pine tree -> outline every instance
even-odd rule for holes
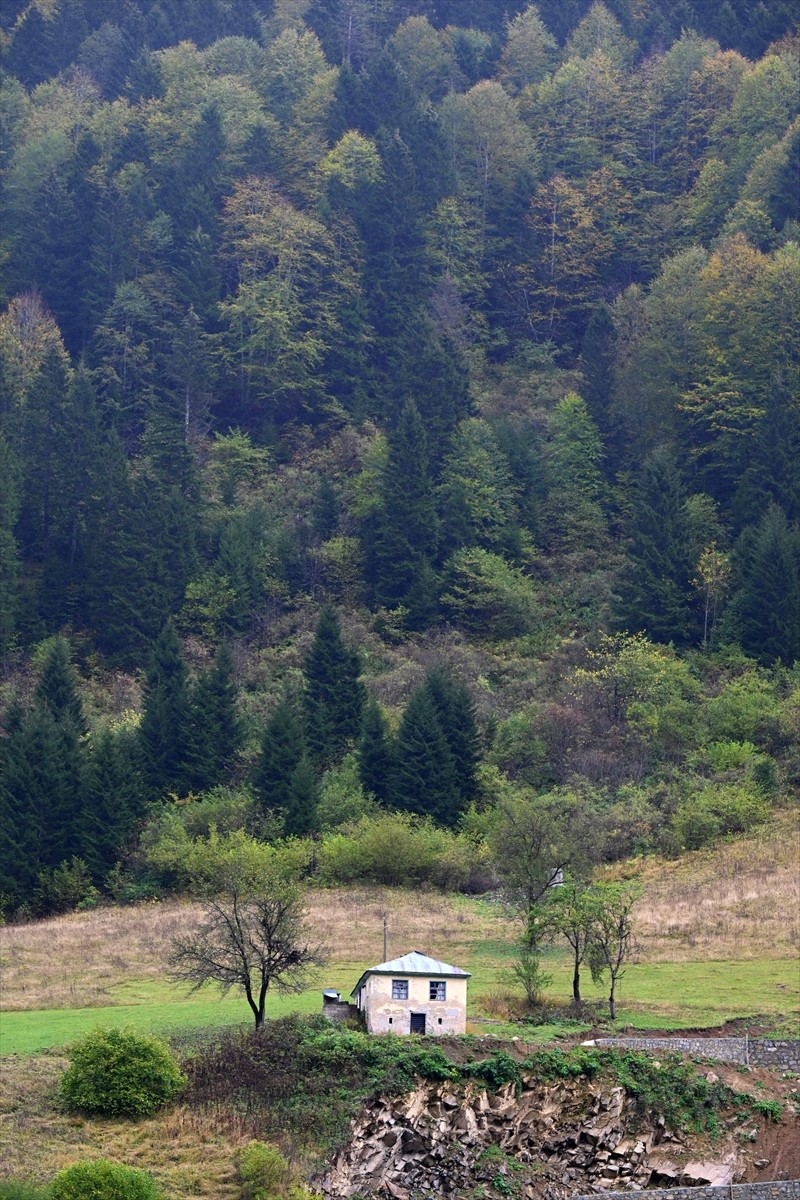
[[[430,474],[426,433],[416,406],[411,400],[403,405],[397,425],[388,433],[388,459],[383,482],[381,508],[371,533],[371,555],[375,597],[378,603],[391,608],[402,606],[409,610],[408,625],[415,629],[424,628],[432,619],[436,610],[436,582],[433,564],[438,545],[438,524],[434,501],[433,482]]]
[[[18,549],[14,531],[20,507],[20,488],[19,465],[15,455],[4,436],[0,431],[0,659],[7,654],[15,638],[19,598],[19,581],[20,569]]]
[[[308,747],[313,761],[319,768],[328,765],[342,757],[349,745],[358,739],[366,692],[359,680],[360,660],[358,653],[348,648],[343,641],[338,616],[332,606],[326,606],[321,612],[314,641],[307,657],[305,667],[306,684],[303,698]]]
[[[87,727],[71,661],[69,643],[63,638],[59,637],[52,640],[34,695],[35,704],[51,716],[58,725],[68,729],[77,736],[87,733]]]
[[[373,795],[383,804],[388,806],[394,804],[395,760],[393,743],[389,735],[387,725],[379,704],[372,699],[365,707],[360,738],[358,745],[358,759],[360,779],[365,792]]]
[[[101,731],[93,740],[86,775],[83,807],[80,819],[81,858],[85,861],[96,885],[102,884],[143,815],[147,798],[141,773],[137,741],[134,731],[123,729]]]
[[[766,663],[782,662],[788,666],[800,658],[800,527],[789,525],[784,512],[778,505],[770,504],[758,527],[750,527],[743,532],[736,547],[735,561],[739,578],[739,585],[733,597],[724,621],[726,630],[739,638],[745,651]]]
[[[584,336],[581,349],[581,369],[584,381],[582,392],[590,416],[597,426],[602,436],[607,458],[617,463],[621,448],[616,441],[618,433],[611,407],[614,382],[615,331],[610,309],[604,301],[593,309]]]
[[[51,644],[34,695],[34,709],[28,721],[46,745],[54,743],[50,760],[53,772],[53,781],[44,841],[47,865],[53,867],[82,852],[79,824],[80,813],[83,805],[86,768],[85,744],[82,740],[87,728],[74,670],[71,664],[69,643],[63,638],[55,638]]]
[[[190,694],[188,743],[186,753],[188,774],[192,790],[201,791],[212,787],[222,782],[242,741],[242,730],[237,711],[237,691],[233,678],[233,660],[229,647],[224,643],[219,647],[213,667],[201,674]]]
[[[692,638],[696,621],[692,610],[689,580],[694,566],[689,557],[690,542],[683,483],[675,456],[669,448],[662,446],[653,451],[643,465],[636,485],[631,533],[630,563],[621,591],[619,622],[622,627],[635,631],[644,630],[655,640],[685,643]]]
[[[307,753],[302,725],[290,700],[284,697],[280,700],[263,731],[260,750],[253,774],[253,786],[263,810],[269,812],[279,809],[286,810],[289,804],[292,775]]]
[[[589,415],[585,401],[575,393],[570,393],[560,400],[549,420],[549,438],[547,472],[549,492],[543,515],[546,535],[553,548],[566,552],[600,547],[607,534],[607,523],[601,506],[603,483],[600,467],[603,455],[602,444],[597,427]]]
[[[466,807],[475,797],[477,790],[477,767],[480,760],[480,740],[474,705],[466,687],[453,677],[451,673],[441,668],[435,668],[427,674],[424,686],[434,705],[440,726],[444,735],[452,757],[461,807]]]
[[[412,696],[403,715],[397,738],[397,763],[395,777],[396,802],[403,808],[415,813],[432,816],[446,825],[454,825],[462,808],[456,769],[451,750],[441,726],[436,706],[428,690],[422,685]]]
[[[144,777],[151,796],[160,798],[171,792],[183,795],[188,788],[189,774],[187,759],[190,717],[187,672],[179,639],[172,624],[168,622],[154,644],[144,686],[143,709],[139,732]]]
[[[314,769],[308,757],[304,756],[293,770],[288,782],[287,797],[285,809],[284,832],[287,837],[306,835],[314,829],[318,799],[318,789]]]

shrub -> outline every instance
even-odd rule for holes
[[[275,1146],[259,1141],[252,1141],[239,1153],[237,1165],[238,1176],[241,1184],[241,1200],[271,1200],[285,1193],[291,1182],[291,1169],[286,1159]]]
[[[479,855],[468,839],[436,826],[430,820],[417,818],[409,814],[385,812],[375,816],[365,815],[346,831],[339,831],[325,835],[318,857],[318,869],[323,883],[342,883],[367,881],[385,885],[405,885],[428,882],[444,888],[457,889],[465,886],[476,868],[485,866],[477,861]]]
[[[103,1159],[99,1159],[89,1162],[76,1164],[61,1171],[52,1182],[50,1193],[52,1200],[161,1200],[162,1194],[151,1175],[144,1171],[113,1163]]]
[[[70,1066],[62,1077],[60,1088],[62,1099],[69,1110],[108,1116],[145,1117],[153,1114],[182,1090],[185,1080],[167,1046],[157,1039],[128,1030],[94,1030],[71,1047]]]
[[[700,792],[681,803],[673,821],[675,831],[681,845],[687,849],[697,849],[717,837],[732,833],[744,832],[767,819],[770,808],[758,790],[751,785],[729,784],[718,784],[705,788]]]

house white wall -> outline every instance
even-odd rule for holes
[[[372,975],[367,978],[358,995],[358,1004],[364,1015],[368,1033],[410,1034],[410,1018],[412,1013],[425,1013],[425,1033],[429,1035],[452,1034],[463,1034],[466,1030],[467,978],[445,977],[406,976],[399,974],[395,976],[383,975]],[[405,979],[408,983],[408,1000],[392,999],[392,979]],[[435,980],[446,984],[446,997],[444,1001],[430,1000],[430,984]]]

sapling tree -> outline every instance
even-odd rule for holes
[[[594,893],[589,952],[589,963],[594,981],[599,983],[607,969],[610,980],[609,1007],[611,1020],[616,1019],[616,991],[617,983],[624,973],[624,966],[634,958],[637,949],[632,917],[632,910],[642,894],[641,885],[636,881],[625,883],[597,883],[593,888]]]
[[[594,927],[598,909],[598,896],[595,888],[588,888],[575,881],[569,880],[562,887],[552,888],[548,903],[548,916],[551,929],[562,936],[571,947],[573,960],[573,1001],[577,1007],[582,1003],[580,988],[580,968],[592,952]]]

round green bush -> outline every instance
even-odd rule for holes
[[[67,1109],[94,1115],[136,1117],[150,1116],[178,1095],[186,1083],[167,1045],[155,1038],[126,1030],[94,1030],[71,1047],[70,1065],[61,1080],[60,1089],[62,1099]]]
[[[112,1163],[102,1158],[88,1162],[76,1164],[61,1171],[52,1182],[50,1193],[51,1200],[162,1200],[162,1194],[152,1176],[144,1171]]]

